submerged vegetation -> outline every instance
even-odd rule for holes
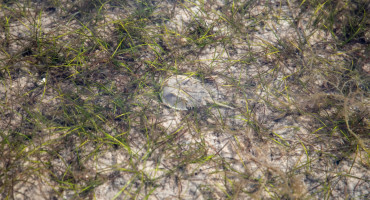
[[[7,0],[0,5],[0,199],[263,199],[369,199],[369,139],[370,28],[369,5],[366,0],[346,1],[302,0],[298,1],[200,0],[183,1],[115,0],[72,1],[52,0]],[[181,111],[171,109],[162,102],[160,96],[163,80],[174,74],[194,76],[205,84],[213,84],[220,92],[220,98],[236,109],[228,109],[213,105]]]

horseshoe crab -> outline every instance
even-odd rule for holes
[[[208,104],[216,104],[216,105],[232,109],[234,109],[231,107],[216,101],[212,97],[209,90],[203,85],[201,81],[195,78],[183,75],[173,75],[168,78],[163,82],[162,89],[160,96],[164,104],[171,108],[178,110],[188,110],[193,108],[198,107],[204,106]]]

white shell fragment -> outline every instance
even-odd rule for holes
[[[195,107],[199,107],[204,106],[209,103],[213,103],[225,107],[232,108],[232,107],[216,102],[212,99],[211,95],[201,82],[201,81],[195,78],[182,75],[174,75],[165,80],[162,87],[161,97],[163,102],[164,103],[171,108],[178,110],[187,110]]]

